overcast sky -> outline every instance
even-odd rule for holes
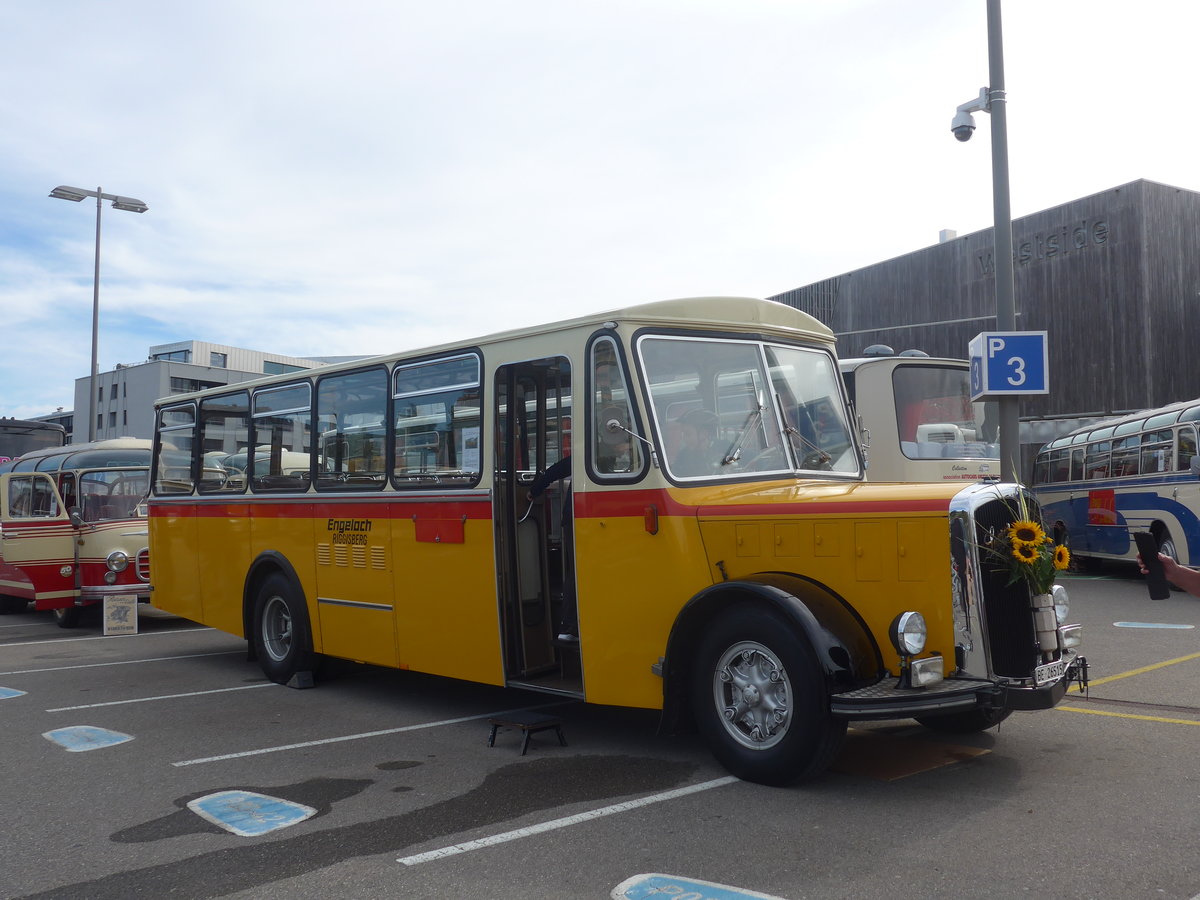
[[[961,145],[948,130],[956,108],[989,82],[985,0],[402,0],[203,0],[0,0],[0,416],[31,416],[73,406],[73,382],[89,368],[96,204],[49,199],[59,183],[136,197],[151,207],[142,215],[103,207],[99,368],[144,361],[150,344],[195,339],[300,356],[384,353],[650,300],[712,294],[767,296],[935,244],[942,228],[969,234],[992,222],[990,130],[984,113],[974,140]],[[1200,190],[1194,87],[1200,6],[1184,0],[1005,0],[1003,7],[1013,215],[1018,217],[1140,178]]]

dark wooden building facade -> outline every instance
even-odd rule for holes
[[[1023,456],[1085,419],[1200,397],[1200,193],[1144,180],[1140,180],[1014,220],[1013,235],[1017,329],[1048,332],[1050,394],[1021,399]],[[866,346],[880,342],[896,349],[919,348],[933,356],[966,357],[969,340],[982,331],[996,330],[993,229],[987,229],[772,297],[814,315],[835,331],[841,357],[859,356]]]

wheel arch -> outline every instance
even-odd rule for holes
[[[269,550],[259,554],[248,569],[243,588],[242,613],[243,633],[250,645],[250,655],[254,656],[252,619],[257,595],[265,581],[273,574],[279,574],[289,581],[291,587],[307,608],[307,598],[300,579],[295,569],[287,558],[279,551]],[[310,634],[315,642],[317,637],[312,631],[312,614],[309,618]]]
[[[699,592],[682,608],[672,627],[662,668],[664,697],[661,730],[670,733],[691,730],[692,719],[688,687],[700,635],[722,612],[738,604],[758,605],[778,611],[810,643],[822,669],[828,694],[875,677],[882,669],[882,655],[866,624],[843,599],[817,582],[792,573],[763,573],[752,578],[715,584]]]

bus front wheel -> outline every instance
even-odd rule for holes
[[[708,628],[696,654],[691,685],[692,704],[698,729],[715,757],[733,774],[746,780],[773,785],[786,784],[822,773],[840,748],[847,724],[830,716],[823,675],[813,650],[805,637],[773,610],[755,606],[738,606],[722,614]]]
[[[310,672],[314,669],[316,657],[313,651],[306,608],[298,592],[284,576],[277,573],[268,577],[263,583],[256,598],[253,616],[253,641],[257,658],[266,676],[275,683],[286,684],[299,672]]]

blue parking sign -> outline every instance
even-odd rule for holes
[[[1020,332],[995,332],[978,334],[969,344],[971,401],[1009,396],[1049,394],[1047,331],[1025,331]]]

